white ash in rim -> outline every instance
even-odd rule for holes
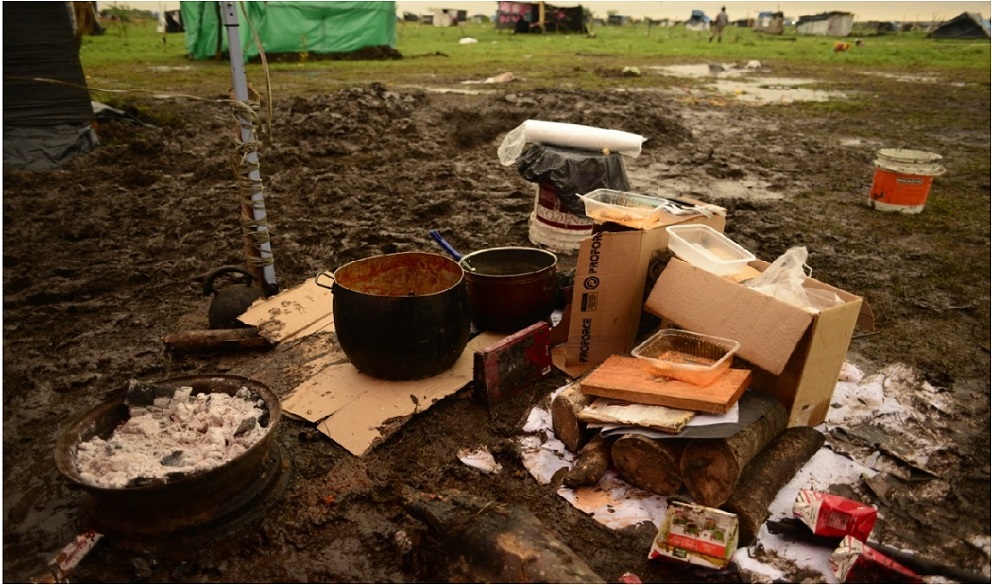
[[[251,393],[247,387],[242,387],[232,396],[225,393],[205,393],[193,395],[191,387],[185,386],[177,389],[173,397],[158,397],[149,405],[129,405],[129,417],[105,440],[97,436],[78,444],[75,460],[81,480],[87,484],[107,488],[124,488],[192,474],[221,466],[247,450],[264,436],[267,430],[258,423],[266,413],[264,401]]]

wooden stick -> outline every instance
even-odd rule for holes
[[[552,428],[555,435],[571,452],[577,452],[591,435],[587,428],[587,424],[578,419],[578,413],[593,401],[591,397],[581,392],[578,382],[573,382],[553,399],[551,406],[552,422]]]
[[[761,526],[770,515],[769,506],[781,490],[824,444],[825,436],[812,427],[794,427],[785,430],[765,449],[748,464],[735,488],[721,508],[738,516],[739,528],[739,547],[747,547],[753,543]]]
[[[725,502],[734,489],[744,467],[787,426],[788,416],[782,403],[777,403],[756,420],[735,434],[723,439],[699,439],[691,441],[684,451],[680,463],[681,472],[687,489],[695,502],[706,507],[718,507]]]
[[[688,441],[681,439],[653,439],[637,434],[625,434],[614,442],[611,453],[613,463],[620,477],[632,485],[659,495],[677,495],[684,482],[679,463]]]
[[[270,342],[265,338],[259,335],[257,328],[251,327],[244,328],[205,330],[192,330],[163,336],[162,340],[167,350],[183,353],[191,353],[266,349],[270,347]]]

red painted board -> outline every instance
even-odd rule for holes
[[[516,396],[524,388],[540,380],[549,374],[552,366],[550,336],[550,326],[544,322],[538,322],[474,353],[473,398],[489,406]]]

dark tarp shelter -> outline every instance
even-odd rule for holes
[[[158,32],[175,33],[186,32],[182,22],[181,11],[179,10],[170,10],[168,11],[163,11],[160,16],[160,20]]]
[[[54,170],[75,156],[93,150],[98,142],[93,128],[94,112],[80,61],[69,2],[3,2],[3,166],[33,170]]]
[[[252,26],[257,32],[266,56],[291,54],[326,55],[347,54],[371,48],[384,47],[395,54],[396,43],[396,9],[394,1],[378,2],[371,1],[361,2],[339,1],[321,2],[287,1],[283,2],[247,2],[243,4],[251,23],[249,27],[243,11],[238,10],[239,26],[239,39],[246,59],[256,58],[260,54],[253,37]],[[189,57],[196,60],[215,58],[227,54],[227,34],[223,27],[217,2],[179,2],[185,32],[186,46]]]
[[[588,30],[585,19],[585,11],[581,5],[570,7],[561,7],[541,2],[523,2],[499,1],[496,23],[496,29],[512,29],[517,33],[546,32],[561,32],[587,34]]]
[[[982,19],[980,14],[966,12],[950,20],[943,22],[927,35],[931,38],[954,39],[987,39],[992,38],[989,21]]]
[[[685,29],[693,31],[704,31],[708,30],[712,19],[706,15],[702,10],[692,10],[690,18],[685,24]]]

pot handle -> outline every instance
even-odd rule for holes
[[[455,261],[459,261],[462,259],[462,255],[453,248],[440,234],[437,230],[430,230],[429,234]]]
[[[332,286],[334,281],[334,277],[333,273],[329,271],[326,271],[321,273],[314,277],[314,281],[316,285],[329,290],[332,290]],[[321,277],[326,277],[331,279],[332,283],[331,285],[326,285],[321,283],[320,280]]]

